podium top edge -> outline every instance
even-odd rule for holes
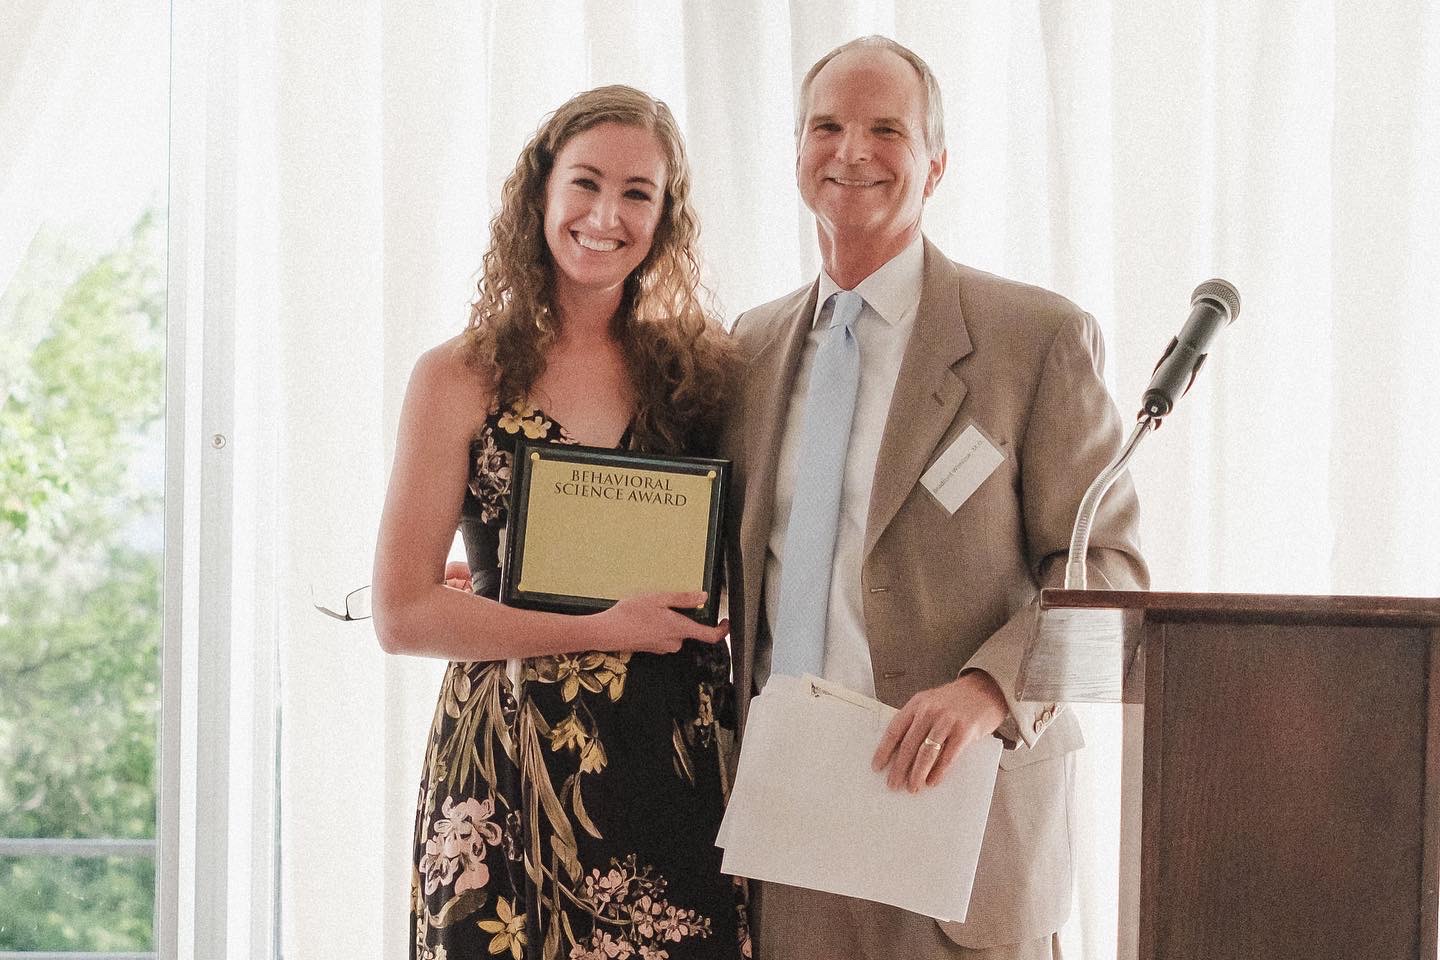
[[[1048,588],[1041,591],[1040,604],[1042,611],[1064,610],[1116,610],[1142,614],[1149,619],[1211,619],[1269,617],[1393,625],[1440,626],[1440,598],[1274,594],[1163,592],[1151,591],[1069,590]]]

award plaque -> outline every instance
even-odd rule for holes
[[[515,455],[500,593],[501,602],[518,607],[568,613],[591,613],[611,607],[617,600],[642,593],[705,590],[708,595],[704,606],[682,612],[709,626],[717,623],[720,580],[720,543],[730,464],[724,460],[646,454],[623,450],[520,441]]]

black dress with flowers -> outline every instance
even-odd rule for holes
[[[727,791],[719,749],[720,723],[732,714],[728,657],[724,646],[690,641],[673,655],[593,652],[531,658],[508,666],[502,661],[449,663],[427,746],[417,814],[411,903],[413,960],[467,960],[492,957],[539,960],[730,960],[751,955],[741,890],[719,870],[721,852],[713,846]],[[560,425],[532,407],[493,411],[472,443],[470,476],[462,520],[475,592],[497,596],[499,543],[506,519],[513,453],[519,437],[574,444]]]

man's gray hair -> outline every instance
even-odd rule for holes
[[[795,134],[798,147],[802,138],[809,110],[811,89],[815,77],[829,62],[841,54],[853,49],[877,49],[888,50],[906,60],[914,69],[922,82],[925,93],[925,139],[927,151],[932,158],[938,157],[945,148],[942,101],[938,81],[930,67],[918,54],[890,38],[878,35],[870,35],[851,40],[833,49],[818,60],[808,71],[802,81],[797,104]]]

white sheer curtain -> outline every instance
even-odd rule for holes
[[[366,580],[400,399],[414,357],[461,326],[491,207],[521,143],[543,114],[576,90],[606,82],[632,82],[669,101],[683,124],[695,170],[708,276],[728,316],[807,281],[818,267],[811,227],[793,186],[792,94],[805,67],[832,46],[859,33],[884,32],[915,48],[938,72],[946,98],[950,168],[926,215],[927,233],[956,260],[1059,290],[1098,315],[1109,339],[1109,375],[1122,409],[1134,408],[1150,367],[1183,318],[1192,286],[1213,274],[1233,280],[1246,302],[1191,394],[1144,452],[1135,472],[1156,586],[1169,589],[1434,595],[1440,582],[1440,395],[1431,389],[1440,343],[1433,307],[1440,295],[1440,10],[1425,0],[949,3],[906,1],[677,3],[268,0],[243,21],[241,271],[258,313],[245,319],[252,365],[238,389],[255,391],[263,452],[240,482],[266,494],[278,552],[275,563],[240,568],[278,637],[282,694],[281,881],[285,954],[297,958],[404,955],[411,825],[423,738],[434,703],[438,664],[383,657],[367,625],[334,624],[311,611],[306,585],[331,598]],[[1088,709],[1078,908],[1065,936],[1074,957],[1113,956],[1118,713]]]

